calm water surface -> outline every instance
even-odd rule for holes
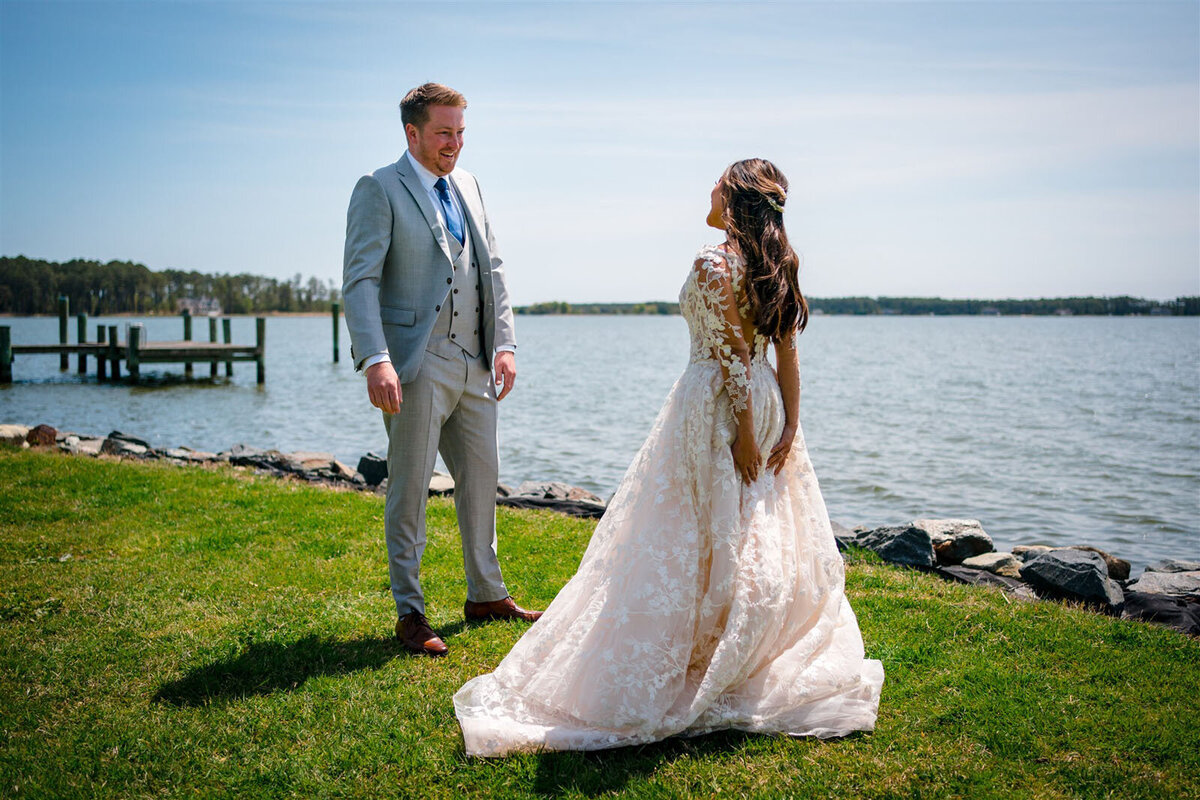
[[[803,390],[801,421],[832,517],[848,524],[899,523],[923,516],[978,517],[1002,549],[1021,543],[1094,543],[1141,565],[1161,557],[1200,558],[1200,318],[1152,318],[816,317],[800,341]],[[20,356],[14,364],[15,384],[0,388],[0,420],[101,434],[117,428],[163,447],[183,445],[216,451],[240,442],[262,448],[329,451],[353,466],[366,451],[385,452],[386,439],[379,413],[367,403],[364,381],[347,362],[345,326],[342,363],[332,364],[329,318],[270,318],[267,327],[267,383],[256,387],[253,364],[236,364],[233,381],[180,383],[181,365],[159,365],[146,386],[97,384],[95,378],[59,373],[57,356]],[[512,485],[526,479],[559,479],[610,496],[687,358],[687,328],[679,317],[520,317],[517,389],[501,405],[501,479]],[[15,344],[57,341],[56,319],[7,319]],[[179,318],[142,319],[152,340],[181,339]],[[234,341],[253,342],[253,319],[234,319]],[[97,323],[125,325],[130,319],[89,321],[92,336]],[[196,331],[206,337],[207,323],[197,319]]]

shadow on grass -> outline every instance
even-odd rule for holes
[[[343,675],[366,669],[376,669],[397,658],[415,657],[393,638],[370,638],[351,641],[342,641],[310,635],[290,643],[267,642],[251,644],[236,656],[192,669],[184,677],[161,686],[152,700],[177,706],[202,706],[254,696],[295,690],[312,676]],[[451,635],[455,626],[449,626],[443,634]]]
[[[678,761],[718,759],[742,752],[747,745],[765,736],[738,731],[723,731],[696,737],[676,737],[648,745],[589,752],[551,752],[538,755],[534,787],[536,794],[553,797],[568,794],[582,794],[591,795],[621,792],[632,779],[643,779]],[[843,738],[842,741],[856,739],[866,734],[859,732]],[[799,740],[818,745],[820,740],[803,738]]]

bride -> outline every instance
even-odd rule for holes
[[[843,593],[843,566],[799,426],[799,370],[795,339],[807,322],[807,307],[797,284],[798,257],[788,243],[782,220],[788,182],[772,162],[751,158],[731,165],[715,185],[707,224],[726,233],[725,243],[700,249],[680,294],[680,310],[690,329],[690,359],[595,531],[575,576],[493,672],[469,680],[453,697],[468,756],[499,756],[523,750],[597,750],[728,729],[826,738],[874,728],[883,676],[881,662],[866,659],[856,618]],[[777,372],[767,358],[768,346],[774,348]]]

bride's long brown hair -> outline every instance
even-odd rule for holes
[[[746,265],[745,290],[755,326],[759,333],[776,342],[804,330],[808,320],[808,307],[798,285],[799,258],[789,243],[783,224],[782,210],[787,198],[788,181],[774,164],[764,159],[754,158],[732,163],[719,181],[725,205],[722,218],[729,241]]]

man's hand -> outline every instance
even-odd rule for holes
[[[498,401],[503,400],[512,389],[514,384],[516,373],[514,352],[508,351],[501,351],[496,354],[494,362],[493,376],[497,387],[503,386],[497,397]]]
[[[372,404],[386,413],[393,414],[399,413],[402,400],[402,393],[397,374],[391,362],[385,361],[370,366],[366,371],[369,398]]]

